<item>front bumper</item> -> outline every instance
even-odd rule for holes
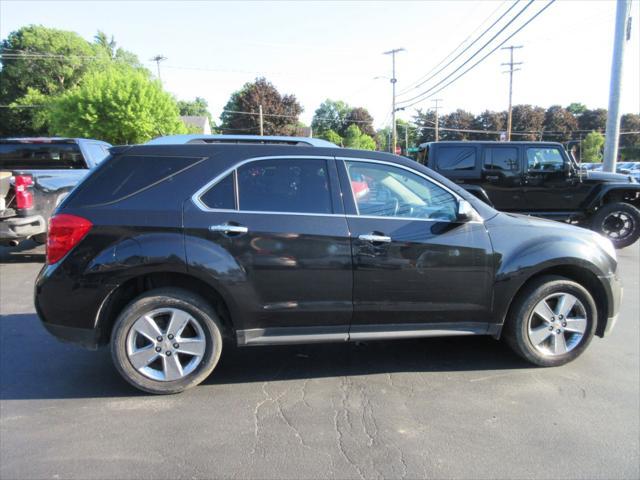
[[[30,237],[34,235],[46,232],[47,228],[47,223],[41,215],[31,215],[33,216],[19,217],[13,217],[2,219],[0,222],[0,243],[5,243],[11,240],[22,240]]]
[[[599,277],[600,280],[605,290],[607,298],[607,303],[608,307],[606,321],[604,325],[600,322],[597,332],[598,335],[602,337],[609,335],[613,329],[618,319],[623,292],[623,289],[620,281],[616,274]]]

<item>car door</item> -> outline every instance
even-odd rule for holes
[[[493,145],[483,147],[482,186],[495,207],[502,211],[520,211],[527,208],[524,192],[522,167],[521,166],[520,148],[515,145]]]
[[[345,339],[352,314],[352,270],[349,231],[337,188],[338,183],[335,162],[331,157],[296,157],[270,157],[246,160],[221,175],[194,195],[194,201],[188,201],[184,211],[184,223],[189,264],[200,271],[205,271],[214,281],[224,285],[226,300],[234,304],[233,320],[241,343],[275,342],[284,336],[308,333],[318,334],[318,339]]]
[[[523,211],[570,211],[578,209],[589,192],[589,186],[581,182],[579,176],[571,170],[569,160],[560,147],[552,145],[525,146],[525,163],[526,173],[524,178],[525,186],[525,199],[527,207]]]
[[[459,221],[456,214],[458,202],[454,194],[425,175],[407,167],[382,161],[352,158],[339,159],[340,182],[343,189],[348,222],[351,233],[354,269],[352,337],[377,331],[395,331],[407,328],[421,330],[435,329],[485,331],[490,310],[493,276],[492,248],[482,221]]]

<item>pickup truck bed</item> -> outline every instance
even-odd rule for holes
[[[15,138],[11,139],[0,139],[0,244],[14,246],[26,239],[31,238],[41,243],[45,241],[48,220],[54,210],[60,202],[89,171],[108,155],[109,144],[97,140],[52,138]]]

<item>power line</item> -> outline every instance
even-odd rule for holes
[[[412,103],[404,105],[404,108],[408,108],[419,103],[424,100],[433,96],[441,91],[456,81],[474,68],[510,40],[514,36],[528,25],[536,18],[545,11],[549,7],[557,0],[551,0],[532,17],[489,52],[468,68],[443,86],[427,96],[423,96],[435,88],[438,84],[414,98],[423,97],[418,99]],[[448,77],[443,80],[446,80]]]
[[[423,92],[411,98],[398,102],[401,104],[407,103],[415,100],[423,96],[437,87],[446,81],[474,58],[502,33],[521,15],[533,4],[535,0],[530,0],[523,8],[496,33],[459,66],[445,77],[430,88]]]
[[[466,52],[483,37],[498,23],[515,7],[520,0],[516,0],[505,12],[486,29],[471,43],[468,46],[452,59],[443,67],[431,75],[429,74],[432,72],[459,48],[469,37],[465,40],[453,50],[430,71],[421,78],[416,85],[405,89],[398,94],[400,97],[410,91],[418,88],[439,74]],[[491,17],[495,11],[490,15]],[[428,76],[425,80],[424,78]]]

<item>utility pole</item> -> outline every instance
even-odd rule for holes
[[[625,44],[630,39],[631,21],[630,15],[631,0],[617,0],[616,15],[616,21],[614,37],[614,43],[611,72],[609,101],[605,137],[605,144],[603,164],[603,171],[614,172],[618,154],[620,123],[620,101],[623,61]]]
[[[157,65],[157,73],[159,81],[162,83],[160,69],[160,62],[166,60],[167,58],[160,54],[157,55],[150,59],[151,61],[155,61]]]
[[[405,156],[408,156],[409,142],[408,132],[409,126],[408,121],[407,124],[405,126]]]
[[[260,136],[263,136],[264,134],[263,123],[263,111],[261,103],[259,106],[259,122]]]
[[[434,106],[435,114],[435,142],[439,141],[439,107],[440,109],[439,102],[443,101],[441,99],[434,99],[431,101],[435,102],[435,108]]]
[[[396,84],[397,80],[395,76],[395,57],[396,53],[401,52],[406,50],[403,48],[398,48],[385,52],[383,54],[392,56],[392,77],[390,81],[392,85],[392,147],[392,154],[396,152],[397,139],[396,118]]]
[[[511,46],[500,48],[503,50],[510,50],[510,61],[507,63],[503,63],[500,65],[508,65],[510,70],[502,73],[509,73],[509,102],[508,107],[507,130],[507,136],[506,140],[511,142],[512,118],[512,108],[513,76],[513,72],[521,70],[518,68],[514,70],[514,66],[523,64],[520,62],[514,62],[514,55],[513,53],[514,49],[519,49],[524,47],[521,46]]]

